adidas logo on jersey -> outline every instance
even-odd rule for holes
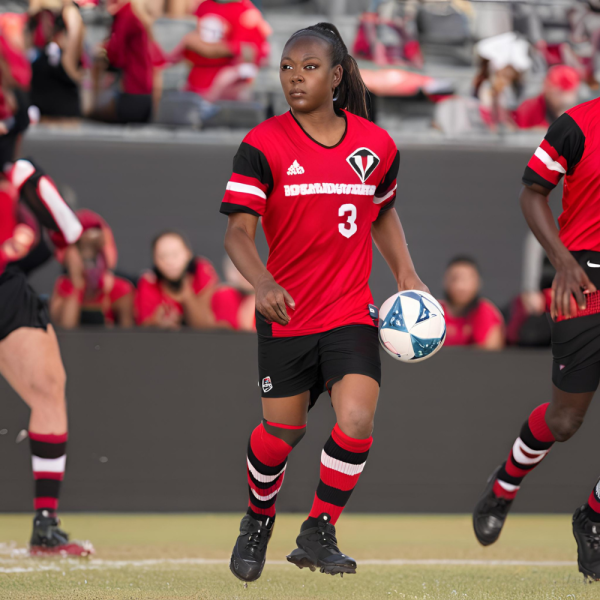
[[[297,160],[295,160],[292,165],[288,168],[287,173],[287,175],[295,175],[304,174],[305,172],[304,167],[300,166]]]

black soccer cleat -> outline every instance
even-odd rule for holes
[[[330,522],[330,516],[324,513],[319,516],[316,527],[308,520],[302,524],[300,533],[296,540],[298,547],[287,556],[287,560],[300,568],[309,568],[312,572],[319,568],[320,572],[335,575],[339,573],[342,577],[344,573],[355,574],[357,566],[356,561],[338,550],[335,527]]]
[[[264,521],[259,521],[248,513],[243,518],[240,525],[240,532],[233,550],[230,562],[230,570],[237,578],[245,582],[251,582],[257,580],[261,575],[265,564],[267,545],[272,535],[275,517],[264,517]]]
[[[60,522],[58,518],[45,510],[40,510],[35,514],[33,526],[33,530],[30,542],[30,556],[71,556],[88,557],[94,553],[94,549],[90,542],[70,541],[67,533],[59,528]]]
[[[497,541],[500,535],[513,501],[498,497],[493,493],[493,487],[501,467],[502,466],[498,466],[488,479],[486,486],[473,512],[473,528],[478,541],[484,546],[490,545]]]
[[[600,581],[600,523],[596,523],[590,520],[587,514],[587,508],[584,504],[574,512],[572,524],[574,536],[577,544],[578,552],[578,568],[585,578],[589,578],[595,581]]]

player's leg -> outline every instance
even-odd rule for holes
[[[324,334],[321,344],[321,360],[323,376],[330,389],[332,402],[337,418],[337,422],[321,454],[320,479],[309,516],[302,525],[300,534],[297,539],[297,548],[288,556],[288,560],[301,568],[305,567],[331,574],[356,573],[356,561],[339,550],[336,538],[335,525],[350,497],[364,468],[372,442],[371,436],[379,392],[380,370],[379,345],[376,328],[368,326],[350,326]]]
[[[239,535],[232,553],[230,568],[234,575],[244,581],[254,581],[260,577],[265,563],[267,546],[272,534],[276,514],[275,503],[284,479],[288,455],[304,436],[310,396],[308,391],[314,384],[318,376],[318,361],[317,340],[315,336],[276,339],[259,336],[259,384],[262,388],[263,421],[251,432],[246,459],[249,496],[247,512],[241,522]]]
[[[78,555],[88,555],[92,547],[69,541],[68,536],[60,530],[57,514],[60,486],[64,473],[66,460],[67,418],[65,396],[65,374],[56,337],[51,325],[47,329],[24,327],[16,329],[0,342],[0,373],[31,409],[29,432],[35,487],[34,509],[36,513],[31,544],[32,553],[64,553]]]
[[[473,513],[473,523],[475,534],[479,542],[485,546],[492,544],[498,539],[513,502],[525,476],[541,463],[555,442],[565,442],[575,434],[581,425],[595,391],[573,392],[562,390],[553,384],[553,394],[551,403],[543,404],[534,409],[523,426],[509,453],[507,460],[492,473]],[[587,380],[588,386],[597,387],[598,365],[593,365],[579,372],[579,385]]]

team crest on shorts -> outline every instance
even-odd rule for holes
[[[266,376],[262,381],[262,389],[264,393],[267,393],[273,389],[273,385],[270,377]]]
[[[356,150],[346,159],[347,161],[359,177],[362,183],[365,183],[366,181],[380,163],[379,157],[372,151],[364,147]]]

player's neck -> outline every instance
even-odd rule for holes
[[[337,145],[345,134],[346,128],[346,120],[342,117],[336,114],[332,106],[323,109],[319,109],[308,113],[302,113],[292,110],[292,114],[307,134],[316,141],[325,146],[331,147]]]

